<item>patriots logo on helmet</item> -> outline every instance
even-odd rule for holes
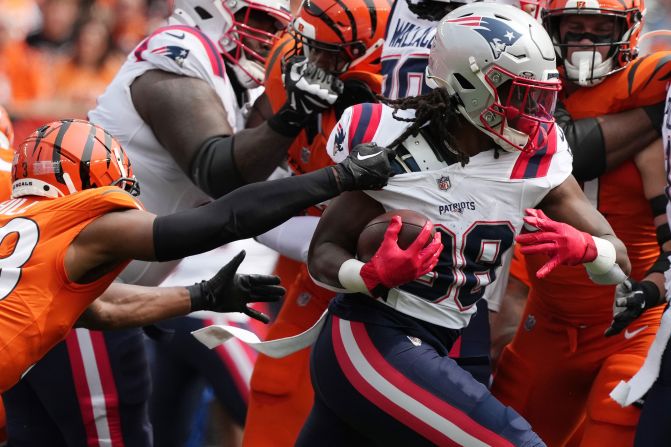
[[[468,16],[455,19],[448,20],[449,23],[453,23],[462,26],[471,27],[481,35],[489,44],[495,59],[498,59],[508,46],[512,45],[522,36],[507,24],[503,20],[489,17],[473,16]]]
[[[334,143],[333,154],[334,156],[339,152],[344,150],[343,144],[345,140],[345,132],[342,126],[339,122],[338,124],[334,138]]]
[[[177,46],[171,45],[167,45],[155,49],[151,51],[154,54],[165,56],[175,60],[180,67],[184,65],[184,61],[188,56],[190,50]]]

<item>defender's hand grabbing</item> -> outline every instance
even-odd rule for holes
[[[366,143],[355,146],[347,158],[340,163],[334,166],[337,173],[339,183],[342,191],[355,190],[367,190],[380,189],[386,185],[389,177],[393,175],[390,162],[395,156],[395,151],[385,147],[378,146],[374,143]]]
[[[322,70],[303,56],[296,56],[289,59],[283,68],[282,78],[287,96],[287,100],[277,113],[268,119],[267,123],[275,132],[288,137],[295,137],[307,123],[310,117],[329,109],[343,92],[343,83],[337,77]]]

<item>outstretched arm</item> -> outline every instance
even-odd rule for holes
[[[184,287],[146,287],[114,283],[87,308],[76,323],[76,327],[83,327],[94,330],[109,330],[145,326],[166,319],[188,314],[191,310],[191,302],[188,290]]]
[[[270,230],[306,208],[334,197],[343,191],[358,189],[376,189],[385,185],[391,173],[389,159],[394,153],[389,149],[369,144],[357,146],[347,159],[338,164],[304,175],[248,185],[202,207],[186,210],[172,215],[158,217],[140,210],[132,210],[108,213],[85,227],[68,249],[65,260],[68,277],[72,280],[91,280],[87,274],[93,274],[94,279],[120,262],[131,259],[164,261],[178,259],[207,251],[234,240],[251,237]]]
[[[236,271],[246,254],[242,251],[212,278],[188,287],[145,287],[118,283],[114,283],[86,309],[78,321],[77,326],[98,330],[107,330],[148,325],[165,319],[187,314],[199,310],[209,310],[219,312],[242,312],[265,323],[269,321],[267,316],[247,306],[253,302],[269,302],[276,301],[284,295],[285,290],[281,287],[277,276],[257,275],[237,275]]]

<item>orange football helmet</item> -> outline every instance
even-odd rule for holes
[[[12,123],[10,119],[9,115],[4,107],[0,106],[0,151],[8,150],[11,151],[14,143],[14,132]]]
[[[575,82],[582,86],[596,85],[609,75],[622,69],[638,55],[638,39],[643,25],[644,5],[643,0],[549,0],[547,7],[543,13],[543,24],[553,40],[559,63],[563,65],[567,80]],[[610,36],[604,36],[588,34],[578,35],[574,42],[579,38],[591,40],[591,44],[566,43],[561,41],[559,29],[561,19],[569,15],[596,15],[612,17],[615,22],[616,35]],[[609,50],[605,58],[599,53],[598,48],[608,46]],[[574,52],[570,61],[566,58],[568,48],[574,48]]]
[[[334,70],[329,70],[336,75],[353,69],[375,73],[380,72],[380,59],[386,26],[391,8],[390,0],[304,0],[295,18],[289,27],[289,31],[294,37],[296,44],[293,51],[287,52],[285,59],[301,53],[309,57],[309,51],[317,51],[328,55],[334,59]]]
[[[122,147],[114,137],[102,128],[86,121],[69,119],[52,122],[39,128],[20,144],[15,154],[12,166],[12,197],[34,195],[54,198],[68,195],[87,189],[105,186],[117,186],[134,195],[139,195],[139,185],[133,174],[130,161]]]

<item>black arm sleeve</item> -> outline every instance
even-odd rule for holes
[[[234,136],[217,136],[208,139],[201,145],[191,163],[191,179],[199,188],[210,196],[216,198],[220,197],[246,184],[246,183],[238,171],[233,155],[234,140]]]
[[[605,144],[601,128],[596,118],[587,118],[574,121],[570,115],[562,106],[558,104],[555,114],[557,123],[563,130],[570,148],[573,154],[573,175],[579,181],[585,181],[594,179],[606,172],[606,159]]]
[[[247,238],[261,234],[279,225],[306,208],[336,196],[341,192],[332,168],[326,168],[308,174],[282,179],[249,184],[207,205],[166,216],[157,217],[154,222],[153,234],[156,259],[162,261],[178,259],[210,250],[235,240]]]

